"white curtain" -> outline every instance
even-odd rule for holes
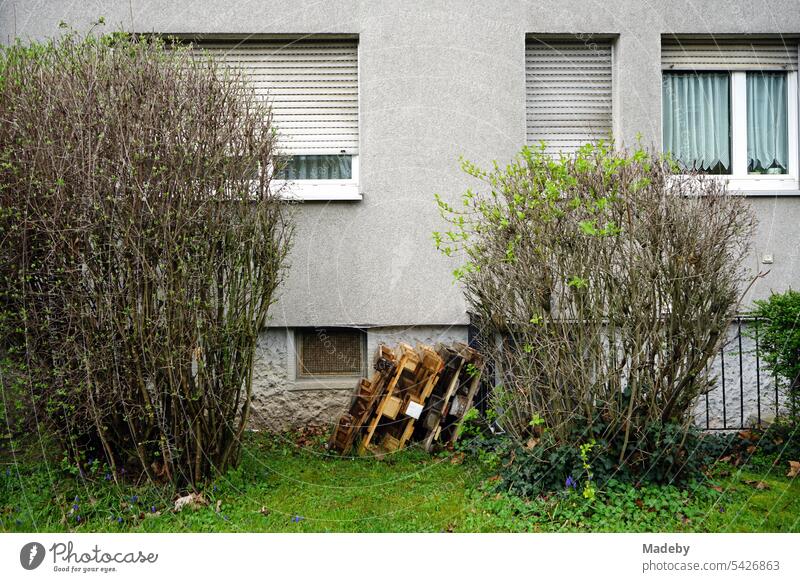
[[[788,106],[787,77],[785,73],[747,73],[747,102],[748,172],[784,173],[788,172]]]
[[[729,173],[731,169],[730,138],[730,76],[726,73],[664,73],[662,90],[663,106],[663,148],[686,170]]]
[[[319,180],[334,179],[339,180],[352,179],[352,155],[341,155],[295,155],[288,159],[285,166],[278,174],[278,179],[297,180]]]

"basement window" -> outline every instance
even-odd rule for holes
[[[296,330],[295,338],[297,353],[297,378],[302,379],[331,376],[338,377],[358,377],[364,375],[366,368],[365,358],[366,350],[366,334],[363,330],[352,328],[304,328]]]

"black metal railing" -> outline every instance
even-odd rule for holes
[[[791,410],[791,418],[795,417],[795,400],[789,398],[786,382],[765,368],[761,351],[759,333],[761,318],[749,316],[739,316],[734,319],[718,356],[711,365],[710,373],[715,374],[718,379],[716,387],[701,397],[695,416],[698,425],[707,430],[737,430],[761,425]]]
[[[734,319],[718,355],[711,364],[709,372],[717,377],[716,387],[701,396],[694,412],[696,425],[705,430],[712,431],[739,430],[761,425],[789,412],[789,418],[797,418],[797,399],[790,399],[788,395],[788,384],[766,369],[762,357],[758,324],[763,318],[742,315]],[[486,367],[481,385],[475,400],[475,405],[482,414],[490,407],[490,397],[494,382],[494,370],[490,360]],[[468,330],[470,344],[479,349],[478,329],[470,323]]]

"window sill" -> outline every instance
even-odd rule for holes
[[[760,192],[771,195],[776,192],[793,191],[800,189],[800,185],[795,178],[783,175],[763,175],[756,177],[731,177],[727,178],[727,183],[730,190],[737,191],[746,191],[753,192],[756,196]]]
[[[362,376],[321,376],[316,378],[302,377],[295,380],[285,391],[289,392],[322,391],[355,391]]]
[[[309,180],[300,182],[291,182],[273,181],[273,190],[283,199],[289,201],[362,201],[363,197],[358,184],[353,182],[346,182]]]
[[[713,179],[727,185],[729,192],[734,195],[755,196],[768,196],[797,195],[800,190],[800,182],[796,178],[783,175],[763,175],[756,177],[743,177],[724,175],[705,175],[702,179]],[[676,179],[691,181],[696,177],[689,175],[679,175]]]
[[[800,188],[790,189],[784,189],[776,190],[778,189],[766,190],[753,190],[746,188],[742,188],[732,191],[739,195],[749,197],[793,197],[800,196]]]

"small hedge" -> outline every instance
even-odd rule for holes
[[[291,233],[284,209],[270,189],[270,173],[277,141],[269,110],[239,78],[185,48],[155,39],[118,34],[96,38],[68,34],[56,41],[31,45],[15,44],[0,50],[0,255],[2,348],[28,375],[28,390],[38,416],[62,445],[73,470],[82,471],[90,460],[107,465],[109,474],[136,473],[182,485],[196,483],[238,461],[241,434],[248,420],[255,344],[282,276]]]
[[[748,275],[743,266],[754,224],[753,214],[739,197],[729,196],[721,182],[699,176],[687,179],[675,174],[671,161],[643,150],[622,151],[602,143],[583,147],[572,156],[550,156],[540,147],[525,147],[509,165],[484,169],[465,161],[462,169],[476,180],[477,188],[466,191],[457,205],[438,197],[439,208],[450,229],[433,235],[439,249],[464,261],[454,274],[462,286],[485,353],[495,365],[497,383],[491,396],[498,424],[517,441],[524,455],[537,459],[530,471],[559,474],[578,468],[652,476],[659,481],[673,481],[690,461],[686,452],[691,435],[692,412],[698,397],[714,387],[715,378],[707,372],[734,314]],[[602,459],[602,466],[592,465],[591,458]]]
[[[783,293],[772,294],[767,300],[756,300],[753,315],[758,317],[756,324],[761,354],[773,373],[784,380],[788,384],[791,409],[796,415],[800,397],[800,292],[791,289]]]

